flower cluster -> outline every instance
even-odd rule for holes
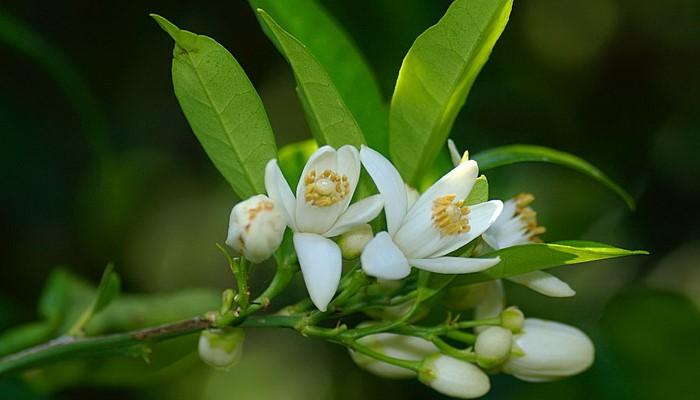
[[[466,203],[479,175],[478,165],[465,154],[460,156],[451,140],[448,144],[454,163],[454,168],[421,193],[407,185],[393,164],[377,151],[365,146],[360,149],[348,145],[335,149],[326,145],[315,151],[306,163],[294,193],[286,181],[276,160],[269,161],[264,172],[267,195],[257,195],[236,205],[231,214],[227,244],[238,254],[255,263],[263,262],[279,248],[286,226],[292,231],[293,244],[310,299],[319,312],[326,312],[340,286],[344,259],[358,259],[364,276],[377,278],[377,285],[385,287],[410,276],[413,268],[437,274],[466,274],[480,272],[498,264],[501,258],[478,255],[514,246],[540,242],[539,236],[546,230],[538,225],[535,211],[530,207],[535,198],[530,194],[520,194],[507,201],[493,200],[474,203]],[[360,367],[385,378],[415,378],[441,393],[460,398],[476,398],[490,390],[489,374],[503,372],[527,381],[545,381],[579,373],[592,365],[594,350],[591,341],[578,329],[555,322],[526,318],[517,307],[506,308],[502,281],[493,280],[464,287],[471,293],[479,293],[471,306],[474,310],[474,334],[462,331],[459,324],[447,323],[440,332],[470,346],[460,350],[425,330],[372,333],[373,324],[359,324],[355,330],[370,329],[369,333],[358,336],[348,347],[352,358]],[[568,284],[545,272],[538,271],[506,278],[548,296],[563,297],[575,295]],[[366,311],[367,315],[400,322],[416,315],[415,300],[409,300],[394,306],[388,305]],[[211,341],[208,336],[199,349],[216,366],[228,366],[238,356],[231,351],[214,353],[206,345]],[[358,199],[356,194],[361,174],[361,167],[365,169],[379,193]],[[375,232],[370,224],[384,210],[385,228]],[[478,239],[467,254],[458,251]]]

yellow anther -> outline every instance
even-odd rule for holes
[[[546,232],[546,228],[538,225],[537,218],[537,214],[529,205],[535,200],[535,196],[530,193],[521,193],[513,198],[516,204],[516,216],[522,221],[525,226],[526,232],[530,240],[531,241],[537,243],[542,242],[538,236]]]
[[[459,234],[469,232],[470,228],[468,219],[469,209],[462,200],[455,201],[456,195],[450,194],[438,198],[433,201],[432,214],[433,226],[438,229],[443,236]]]
[[[350,184],[347,176],[339,174],[329,169],[326,169],[317,174],[315,170],[310,171],[304,178],[305,189],[304,196],[305,201],[313,206],[322,207],[330,206],[345,198],[350,193]]]

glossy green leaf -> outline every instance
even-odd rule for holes
[[[346,144],[357,146],[366,143],[359,125],[346,105],[323,66],[305,46],[285,30],[264,10],[258,9],[259,18],[273,42],[292,67],[297,83],[297,91],[303,106],[313,134],[319,144],[327,144],[337,148]]]
[[[69,335],[77,335],[82,334],[84,327],[93,317],[99,313],[117,297],[119,293],[121,284],[119,276],[114,271],[113,265],[109,264],[106,268],[96,292],[93,301],[90,305],[81,315],[69,331]]]
[[[638,250],[626,250],[595,242],[581,241],[562,241],[564,242],[530,244],[511,247],[485,254],[481,257],[486,258],[500,257],[501,261],[493,267],[479,273],[461,275],[453,281],[452,286],[456,286],[475,283],[514,276],[529,272],[560,266],[577,264],[594,261],[636,255],[645,255],[649,252]]]
[[[159,15],[151,15],[176,43],[173,53],[172,74],[175,94],[190,125],[209,157],[239,197],[244,198],[264,191],[264,171],[267,161],[276,157],[276,147],[271,126],[260,98],[240,65],[226,49],[211,38],[181,30]]]
[[[369,65],[351,38],[342,27],[324,8],[318,0],[248,0],[253,8],[262,8],[268,13],[293,36],[299,40],[324,68],[347,107],[351,112],[363,132],[369,146],[388,155],[388,111],[377,81]],[[261,23],[262,28],[268,30],[266,23]],[[267,36],[275,37],[270,31]]]
[[[406,181],[415,186],[444,145],[454,121],[464,103],[476,77],[488,58],[508,19],[512,5],[512,0],[455,0],[438,23],[427,30],[417,38],[403,61],[391,102],[389,142],[391,158]]]
[[[601,183],[610,189],[623,199],[630,209],[635,209],[635,202],[633,198],[617,184],[597,168],[584,160],[568,153],[541,146],[527,145],[510,145],[491,149],[475,154],[472,158],[478,162],[479,166],[482,171],[498,167],[521,162],[544,162],[556,164],[569,168],[589,176]]]
[[[292,143],[291,143],[281,148],[278,155],[278,162],[283,174],[291,188],[295,188],[299,180],[306,162],[313,153],[319,147],[314,139],[308,140]]]

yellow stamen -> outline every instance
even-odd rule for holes
[[[433,201],[432,214],[433,226],[439,230],[442,236],[449,235],[454,235],[469,232],[470,228],[468,219],[469,209],[465,204],[463,200],[455,201],[456,195],[450,194],[438,198]]]
[[[310,171],[304,178],[305,189],[304,196],[306,202],[314,206],[321,207],[328,207],[338,202],[346,197],[350,191],[350,183],[346,175],[339,175],[337,172],[327,169],[318,173],[314,170]]]
[[[526,232],[531,242],[539,243],[543,241],[538,236],[546,232],[546,228],[538,225],[537,218],[537,214],[529,205],[535,200],[535,196],[530,193],[521,193],[514,197],[514,201],[516,202],[516,215],[525,225]]]

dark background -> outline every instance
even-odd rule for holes
[[[522,164],[489,172],[493,195],[504,199],[524,190],[535,193],[541,224],[549,228],[544,240],[584,239],[649,250],[652,255],[555,270],[579,292],[572,300],[549,299],[522,288],[509,286],[509,303],[518,304],[529,315],[575,323],[591,335],[597,347],[597,362],[591,370],[570,380],[546,384],[525,384],[505,375],[494,378],[490,398],[587,399],[694,398],[700,351],[700,156],[700,4],[694,0],[516,0],[510,22],[473,89],[451,133],[460,147],[475,152],[503,144],[532,143],[569,151],[597,165],[636,197],[639,208],[631,213],[618,198],[590,179],[556,166]],[[188,30],[211,36],[228,48],[248,73],[266,105],[280,146],[309,136],[289,68],[261,31],[247,2],[153,2],[21,1],[0,3],[0,183],[0,329],[33,320],[38,296],[51,269],[60,265],[95,282],[107,262],[115,261],[127,292],[168,292],[192,286],[223,288],[232,283],[214,243],[224,239],[229,210],[236,200],[193,136],[174,97],[170,75],[172,42],[146,14],[155,11]],[[222,399],[227,398],[429,398],[437,395],[418,383],[380,380],[353,366],[341,348],[297,337],[292,333],[250,332],[243,362],[228,374],[208,370],[192,355],[176,368],[135,381],[82,379],[42,385],[41,379],[0,381],[0,398]],[[372,64],[388,100],[402,58],[416,36],[440,18],[449,1],[323,1],[347,30]]]

